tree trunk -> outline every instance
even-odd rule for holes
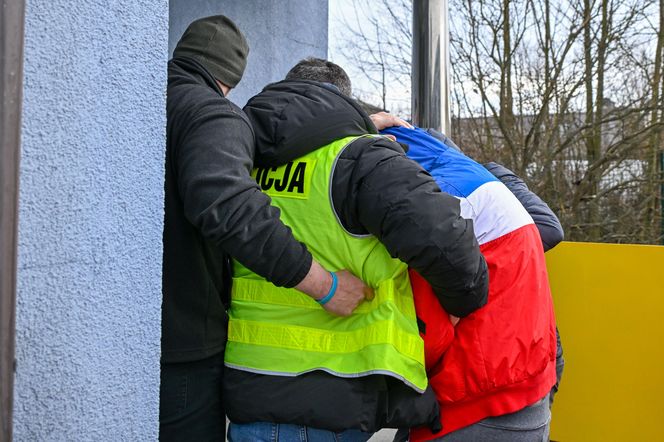
[[[510,12],[510,4],[511,0],[503,0],[503,32],[502,39],[503,46],[500,89],[500,118],[506,131],[511,132],[514,125],[513,105],[512,82],[512,74],[511,70],[512,58]]]
[[[604,43],[601,38],[598,44],[598,50],[596,70],[597,81],[597,95],[595,100],[593,92],[593,51],[591,34],[592,26],[591,0],[584,0],[584,49],[586,108],[585,123],[587,128],[585,138],[587,167],[586,165],[585,179],[577,191],[577,199],[586,203],[585,235],[589,241],[599,241],[601,235],[599,209],[597,198],[599,191],[599,179],[595,163],[599,160],[601,148],[601,131],[597,126],[601,118],[602,102],[596,100],[601,99],[603,92],[603,82],[601,78],[603,74],[603,63],[601,53]],[[604,11],[606,0],[602,1],[602,34],[604,31]]]
[[[664,49],[664,0],[659,1],[659,25],[652,84],[651,107],[651,122],[653,129],[649,142],[648,164],[646,192],[648,203],[645,217],[642,221],[644,227],[643,242],[658,243],[664,241],[664,219],[662,212],[662,186],[661,181],[664,177],[661,176],[661,140],[662,130],[661,111],[659,107],[661,99],[662,65],[662,53]]]

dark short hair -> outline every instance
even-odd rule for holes
[[[343,95],[350,96],[352,91],[351,86],[351,82],[345,71],[338,65],[329,61],[317,58],[311,57],[300,61],[290,70],[286,76],[286,80],[308,80],[320,82],[329,83],[337,87]]]

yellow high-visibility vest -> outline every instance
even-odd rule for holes
[[[374,288],[376,297],[371,301],[364,301],[350,317],[338,317],[330,314],[312,298],[296,290],[275,286],[236,262],[232,290],[228,339],[225,355],[225,364],[232,368],[263,374],[293,376],[320,369],[337,376],[351,378],[373,374],[394,376],[421,393],[427,386],[423,342],[418,331],[411,288],[406,264],[391,257],[383,245],[372,235],[355,235],[346,231],[339,221],[331,200],[331,180],[338,157],[345,148],[359,137],[347,137],[320,148],[281,167],[254,169],[253,175],[264,192],[272,198],[272,204],[280,209],[282,221],[291,228],[295,237],[306,245],[315,259],[330,271],[347,269]]]

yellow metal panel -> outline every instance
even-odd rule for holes
[[[566,364],[560,391],[554,404],[551,439],[564,442],[583,441],[664,441],[664,246],[625,245],[564,242],[547,254],[548,270],[555,303],[556,317],[563,343]]]

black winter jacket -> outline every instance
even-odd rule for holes
[[[354,234],[373,234],[384,244],[389,252],[420,272],[430,283],[448,312],[464,317],[486,302],[488,283],[486,264],[473,234],[472,221],[461,218],[459,200],[441,192],[431,177],[416,163],[406,158],[400,145],[383,137],[358,139],[341,153],[335,168],[331,185],[333,204],[345,229]],[[254,374],[227,368],[223,395],[228,416],[234,422],[268,421],[300,424],[337,431],[352,428],[375,431],[381,428],[428,424],[435,427],[438,420],[437,403],[431,390],[422,396],[400,382],[385,376],[369,376],[353,379],[335,377],[321,371],[312,372],[295,378]],[[254,127],[257,142],[256,165],[266,167],[279,166],[342,137],[377,132],[371,121],[355,102],[323,84],[304,81],[282,81],[268,86],[248,103],[245,110]]]
[[[294,239],[289,229],[278,220],[279,211],[271,206],[269,198],[261,192],[249,173],[253,167],[254,133],[244,113],[224,96],[211,75],[196,61],[186,58],[177,58],[169,61],[167,101],[167,134],[163,274],[162,363],[198,360],[222,352],[226,341],[226,302],[229,296],[230,278],[229,256],[233,256],[249,268],[276,284],[290,287],[296,285],[306,276],[311,264],[311,256],[304,246]]]

